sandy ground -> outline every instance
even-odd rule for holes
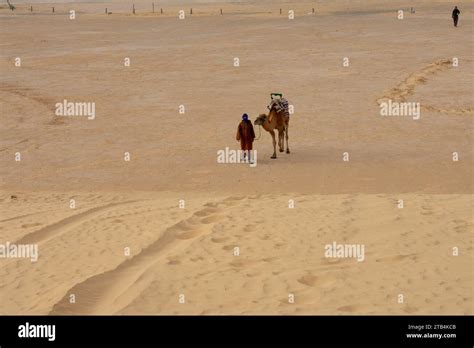
[[[458,1],[462,13],[458,29],[451,26],[452,2],[442,1],[320,1],[313,16],[314,1],[293,3],[269,1],[249,3],[162,2],[165,14],[151,13],[151,2],[136,1],[136,15],[127,1],[57,4],[18,1],[15,13],[1,7],[0,94],[0,243],[38,244],[39,260],[0,258],[0,314],[111,314],[376,314],[473,314],[472,281],[473,184],[472,180],[473,138],[473,3]],[[280,153],[273,161],[270,135],[264,131],[254,145],[258,152],[257,166],[217,163],[217,150],[239,148],[234,135],[242,113],[247,112],[252,120],[266,109],[270,92],[283,92],[295,109],[289,128],[291,154]],[[379,103],[388,99],[421,103],[421,118],[379,116]],[[96,118],[55,116],[55,104],[64,100],[96,103]],[[323,247],[334,242],[365,245],[365,261],[359,262],[352,258],[326,259]],[[186,20],[177,19],[179,9],[186,8]],[[75,21],[66,16],[71,7],[77,11]],[[405,9],[404,20],[397,20],[397,9]],[[286,17],[289,9],[295,10],[295,20]],[[21,67],[14,67],[15,57],[21,57]],[[453,57],[459,58],[459,67],[452,67]],[[343,68],[343,58],[348,56],[350,65]],[[124,152],[130,152],[131,161],[124,161]],[[404,303],[398,303],[398,294],[404,294]],[[74,209],[69,208],[71,198],[77,203]],[[349,161],[343,161],[343,152],[349,153]],[[15,161],[16,152],[21,152],[21,161]],[[123,66],[127,56],[132,65]],[[241,66],[233,67],[237,56]],[[177,204],[184,199],[184,210]]]

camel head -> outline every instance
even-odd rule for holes
[[[267,115],[265,114],[260,114],[256,119],[254,122],[255,125],[261,126],[265,123],[267,119]]]

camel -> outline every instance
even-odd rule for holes
[[[284,151],[284,137],[286,137],[286,153],[289,154],[290,152],[288,143],[288,139],[289,117],[282,116],[282,113],[277,112],[273,106],[272,107],[268,115],[264,114],[260,114],[254,122],[255,125],[262,126],[272,136],[274,152],[270,159],[277,159],[276,148],[275,129],[279,130],[278,131],[278,139],[279,151],[282,152]]]

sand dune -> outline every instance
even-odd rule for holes
[[[151,13],[151,1],[135,1],[136,15],[131,14],[131,3],[119,0],[106,2],[45,3],[18,1],[15,13],[1,6],[0,97],[0,243],[37,244],[39,260],[0,258],[0,314],[473,314],[472,263],[473,205],[472,158],[473,77],[472,36],[474,5],[469,1],[458,1],[462,12],[459,29],[451,26],[449,1],[417,1],[415,6],[405,1],[314,1],[159,2],[165,13]],[[273,151],[270,135],[263,131],[254,145],[258,152],[258,166],[217,163],[217,150],[238,148],[234,133],[244,111],[253,119],[267,108],[270,92],[283,92],[295,109],[290,121],[290,155],[278,152],[278,160],[269,159]],[[380,104],[389,100],[421,103],[421,118],[381,117]],[[55,104],[64,100],[96,103],[95,119],[55,115]],[[324,248],[332,243],[364,246],[364,259],[327,257]],[[78,12],[73,22],[66,15],[72,7]],[[186,8],[186,20],[177,19],[178,10]],[[405,9],[405,19],[396,19],[398,9]],[[289,9],[295,10],[295,20],[287,19]],[[13,65],[17,57],[21,58],[21,68]],[[343,58],[349,58],[349,67],[343,67]],[[124,66],[124,58],[130,58],[131,66]]]
[[[4,264],[0,270],[2,278],[9,280],[1,287],[2,313],[13,314],[102,314],[106,313],[141,314],[226,314],[259,314],[292,313],[353,314],[382,313],[403,314],[422,313],[463,314],[472,313],[472,294],[470,290],[468,261],[465,257],[452,255],[452,247],[458,247],[462,256],[471,253],[473,248],[467,238],[472,228],[472,216],[468,218],[473,201],[469,195],[404,195],[405,209],[397,208],[398,197],[387,195],[266,195],[215,197],[188,197],[186,209],[178,208],[179,195],[169,193],[150,195],[144,199],[136,199],[139,195],[118,198],[107,194],[75,196],[83,206],[68,217],[61,218],[61,214],[69,214],[69,207],[55,205],[56,214],[33,214],[20,220],[1,221],[2,239],[15,230],[22,241],[29,235],[46,236],[42,231],[51,231],[46,239],[37,239],[41,256],[36,264],[26,260],[15,260]],[[324,257],[324,244],[339,243],[365,243],[365,258],[362,263],[352,259],[329,259]],[[42,194],[32,199],[31,206],[53,207],[57,194]],[[14,208],[7,198],[1,205],[11,215],[19,215],[18,206]],[[396,297],[401,293],[405,295],[405,303],[399,304]],[[295,295],[295,303],[288,303],[288,294]],[[128,246],[132,254],[125,257],[123,249]],[[185,294],[185,304],[179,303],[179,294]],[[288,208],[289,199],[296,201],[293,209]],[[71,293],[75,295],[76,303],[69,303]],[[239,248],[239,256],[234,255],[235,247]],[[99,200],[106,203],[94,208]],[[66,201],[69,196],[65,195],[59,200]]]

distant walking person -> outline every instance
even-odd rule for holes
[[[249,115],[245,114],[242,116],[242,120],[239,124],[236,137],[236,140],[241,142],[241,149],[244,151],[243,158],[244,161],[247,156],[247,161],[251,162],[252,160],[250,154],[253,147],[253,142],[255,138],[255,135],[252,123],[248,120],[248,116]]]
[[[454,21],[454,26],[457,27],[460,11],[459,10],[457,7],[456,5],[452,13],[453,23]]]

